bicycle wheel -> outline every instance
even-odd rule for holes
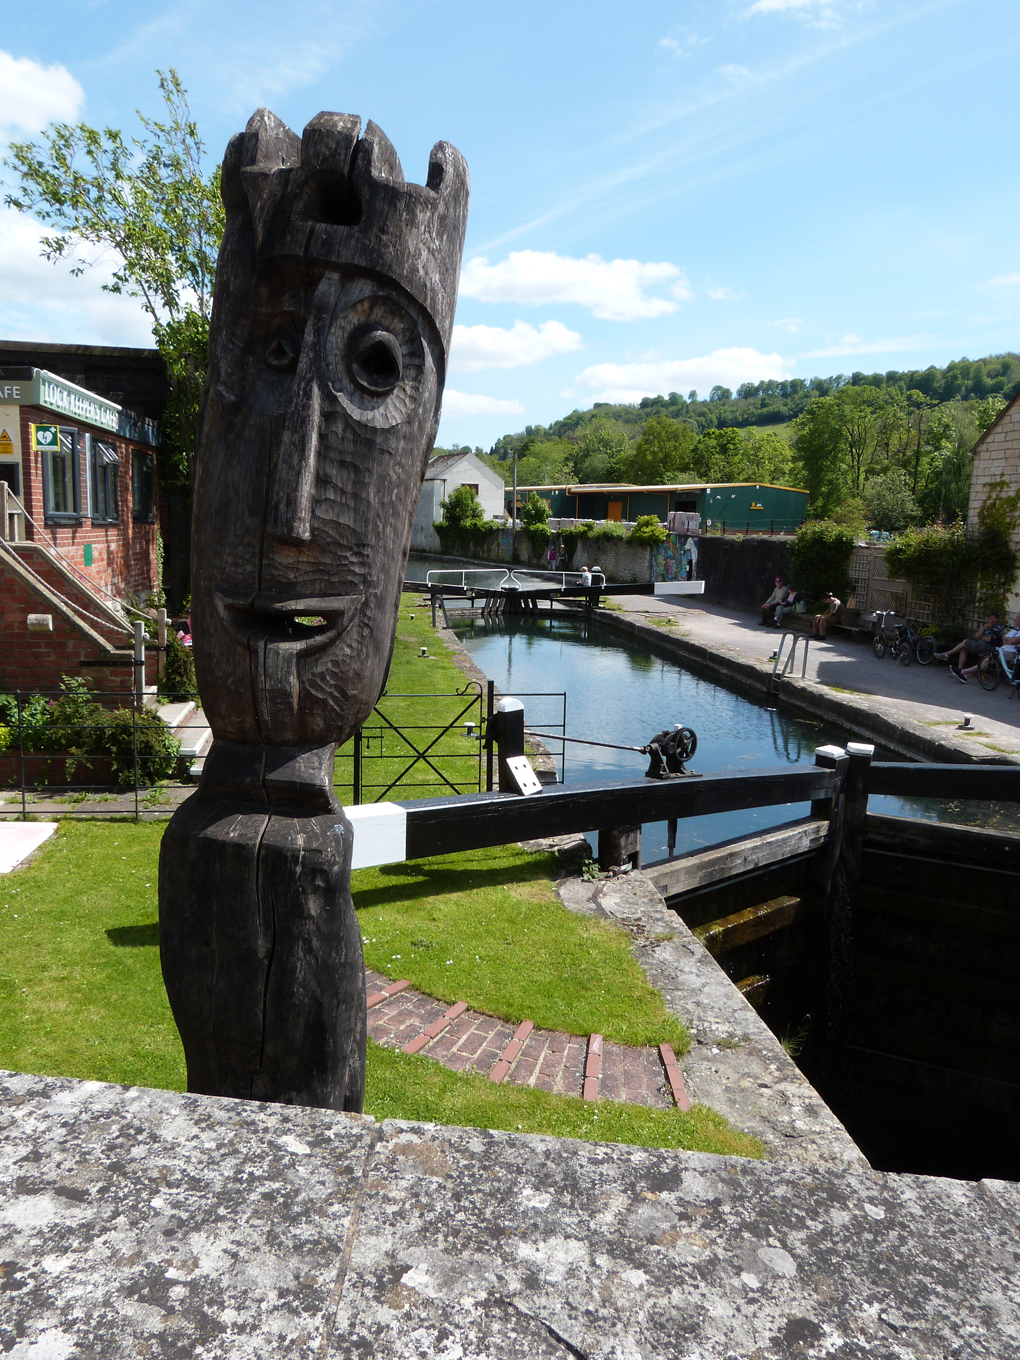
[[[977,674],[980,685],[986,690],[991,691],[995,689],[1001,680],[1001,669],[997,660],[994,656],[989,656],[982,659],[978,666]]]
[[[934,658],[936,647],[934,638],[930,635],[924,635],[918,641],[916,652],[916,658],[919,664],[926,665],[930,664]]]
[[[884,635],[880,633],[876,633],[872,638],[872,647],[876,658],[881,659],[886,655],[886,641]]]
[[[912,657],[912,651],[910,645],[906,640],[899,644],[899,649],[897,659],[903,666],[908,667],[911,665]]]

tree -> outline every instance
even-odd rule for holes
[[[690,466],[692,451],[697,441],[694,431],[687,425],[664,416],[653,416],[647,422],[641,435],[637,441],[629,463],[628,474],[634,483],[649,485],[675,483],[682,471]]]
[[[440,502],[443,513],[442,523],[458,530],[472,529],[481,526],[484,522],[484,512],[476,492],[471,486],[463,485],[458,487],[446,498]]]
[[[624,476],[629,444],[627,436],[603,417],[599,416],[588,423],[580,437],[574,457],[575,476],[579,482],[617,482]]]
[[[796,453],[810,493],[810,503],[814,511],[827,513],[847,496],[860,497],[868,478],[888,463],[890,442],[902,419],[902,396],[897,390],[891,395],[869,385],[845,385],[829,396],[821,397],[810,404],[794,424]]]
[[[520,517],[524,526],[529,529],[542,525],[547,525],[550,515],[549,504],[535,492],[531,491],[526,502],[521,510]]]
[[[742,431],[743,465],[742,475],[734,480],[765,483],[771,485],[790,485],[792,477],[793,450],[788,440],[770,429],[753,427]]]
[[[518,463],[518,485],[548,485],[573,481],[573,460],[576,448],[568,439],[534,439],[525,442]]]
[[[144,134],[127,142],[122,132],[109,128],[100,131],[84,123],[55,125],[42,134],[42,144],[13,142],[4,165],[16,174],[20,187],[4,199],[8,206],[33,214],[53,232],[40,238],[44,256],[51,261],[67,260],[78,277],[106,251],[119,261],[106,291],[138,298],[150,320],[156,344],[166,364],[171,394],[164,423],[165,447],[161,454],[161,470],[187,482],[197,441],[199,407],[204,385],[216,257],[225,220],[219,189],[219,167],[207,174],[203,167],[204,148],[177,72],[157,72],[167,120],[163,122],[138,114]]]
[[[883,531],[901,531],[920,517],[920,510],[911,490],[907,474],[902,468],[892,468],[887,472],[871,478],[866,484],[863,497],[869,525]]]
[[[696,478],[708,482],[726,482],[743,480],[744,456],[744,443],[740,433],[736,428],[706,430],[698,440],[693,452],[692,470]]]

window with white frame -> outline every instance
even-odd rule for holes
[[[91,445],[92,521],[116,522],[119,518],[117,481],[120,459],[114,444],[92,437]]]
[[[45,517],[50,520],[63,521],[80,520],[80,494],[78,460],[78,430],[60,427],[57,447],[46,449],[42,452],[44,503]]]

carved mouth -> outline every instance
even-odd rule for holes
[[[361,594],[299,598],[261,592],[254,596],[221,588],[215,592],[216,608],[221,618],[235,638],[246,645],[255,642],[284,647],[293,654],[300,655],[313,653],[324,649],[339,639],[353,621],[365,597]]]

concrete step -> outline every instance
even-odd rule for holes
[[[206,755],[212,743],[212,732],[208,725],[208,721],[203,711],[196,708],[185,720],[181,727],[175,733],[182,742],[181,755],[189,760],[189,777],[197,780],[201,776]]]
[[[172,729],[176,729],[184,724],[196,710],[196,704],[192,701],[181,702],[153,705],[159,717]]]

